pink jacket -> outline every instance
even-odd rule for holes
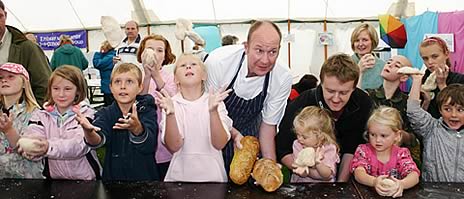
[[[29,122],[29,125],[24,135],[28,137],[34,137],[45,138],[49,143],[49,147],[45,157],[48,157],[48,161],[50,176],[53,179],[91,180],[94,180],[96,177],[95,173],[85,155],[91,151],[92,156],[96,162],[99,168],[101,168],[96,157],[96,153],[89,148],[84,141],[84,133],[82,128],[75,119],[76,115],[72,110],[68,110],[64,116],[58,116],[58,112],[54,111],[54,107],[47,107],[46,110],[35,111]],[[87,117],[93,118],[95,111],[88,105],[81,103],[80,106],[80,112]]]

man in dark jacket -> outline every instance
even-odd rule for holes
[[[337,54],[329,58],[323,65],[320,73],[321,85],[313,89],[304,92],[287,106],[285,114],[279,126],[279,132],[276,137],[277,159],[281,161],[284,165],[291,169],[294,161],[292,153],[292,145],[296,137],[293,125],[293,121],[296,115],[306,106],[318,106],[327,110],[330,112],[334,120],[337,142],[340,148],[341,161],[338,172],[338,181],[346,182],[349,178],[349,164],[358,145],[365,142],[363,138],[363,134],[372,106],[372,101],[366,93],[356,87],[359,76],[359,68],[348,55],[342,54]]]
[[[30,76],[30,80],[33,92],[39,104],[42,104],[45,95],[48,82],[51,72],[46,56],[39,46],[26,38],[22,32],[14,27],[6,25],[7,12],[5,11],[5,7],[2,1],[0,0],[0,64],[8,62],[22,64],[27,70]]]

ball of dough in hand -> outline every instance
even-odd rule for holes
[[[31,138],[27,138],[23,137],[24,138],[20,138],[17,143],[18,147],[20,147],[23,151],[27,153],[33,151],[35,151],[38,147],[36,143],[39,140]]]
[[[315,165],[315,151],[313,147],[308,147],[306,148],[305,148],[299,152],[297,157],[295,161],[295,164],[302,167],[311,167]]]

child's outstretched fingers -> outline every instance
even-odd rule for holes
[[[76,119],[80,125],[81,125],[84,130],[84,132],[95,130],[95,131],[99,131],[100,129],[100,128],[93,126],[88,120],[88,119],[79,112],[76,112]]]
[[[156,96],[157,103],[161,108],[165,110],[166,114],[168,115],[172,113],[174,113],[174,106],[171,98],[168,92],[164,89],[163,88],[160,92],[156,92],[157,98]]]
[[[209,110],[212,111],[217,110],[218,105],[226,98],[231,91],[231,89],[226,90],[228,91],[223,90],[226,88],[222,87],[217,91],[219,92],[214,92],[212,87],[210,87],[209,90]]]
[[[8,115],[4,113],[1,113],[0,116],[0,130],[3,132],[5,132],[10,129],[13,128],[13,123],[14,117],[13,119],[13,114],[10,114]]]

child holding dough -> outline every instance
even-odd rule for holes
[[[22,65],[13,63],[5,63],[0,68],[0,102],[2,106],[2,111],[0,115],[0,165],[3,165],[0,169],[0,179],[5,178],[43,178],[42,174],[43,166],[42,161],[31,161],[24,158],[22,156],[15,152],[14,148],[16,147],[18,139],[24,132],[33,113],[40,108],[33,94],[31,86],[28,72]]]
[[[38,150],[30,151],[20,145],[18,150],[23,151],[23,156],[33,159],[40,158],[45,158],[45,165],[44,174],[47,178],[52,179],[87,180],[94,180],[100,178],[100,166],[96,156],[96,152],[86,145],[84,141],[84,131],[76,118],[77,114],[85,115],[85,117],[93,118],[95,111],[85,102],[87,90],[84,77],[80,69],[74,66],[68,65],[59,66],[52,74],[48,82],[46,101],[44,105],[45,109],[34,112],[29,122],[29,126],[23,136],[38,138],[44,143],[44,147],[42,147]]]
[[[150,94],[154,97],[156,97],[155,92],[164,89],[172,96],[177,93],[177,86],[174,82],[174,76],[172,72],[165,69],[165,66],[175,62],[176,57],[172,52],[169,42],[165,37],[156,34],[152,34],[145,37],[141,42],[137,54],[138,61],[143,65],[145,73],[142,94]],[[155,160],[159,167],[160,181],[164,180],[172,155],[161,142],[161,134],[159,131],[158,136],[158,141],[155,156]],[[161,108],[157,105],[157,123],[161,122]]]
[[[174,73],[179,92],[171,98],[165,90],[157,94],[157,101],[164,112],[161,124],[162,140],[173,155],[165,180],[166,181],[213,182],[227,182],[227,176],[225,170],[222,153],[221,151],[225,146],[230,137],[230,131],[232,127],[232,120],[227,116],[227,112],[223,101],[231,90],[214,92],[211,90],[205,93],[204,84],[207,76],[203,62],[197,57],[191,54],[183,54],[176,63]]]
[[[293,153],[295,161],[293,165],[294,169],[293,170],[294,173],[291,178],[291,183],[306,182],[334,182],[336,177],[336,164],[339,162],[338,149],[334,132],[334,128],[332,120],[327,111],[315,106],[310,106],[303,109],[295,118],[293,123],[297,137],[293,144]],[[311,150],[315,153],[310,153],[312,157],[302,157],[299,155],[302,150],[307,150]],[[308,164],[301,164],[299,159],[306,159],[302,162],[311,162]]]
[[[416,185],[419,181],[419,177],[420,173],[407,148],[402,148],[397,146],[401,139],[402,121],[399,112],[394,108],[381,106],[372,113],[367,123],[368,144],[362,144],[358,146],[351,163],[350,169],[354,174],[355,179],[360,183],[374,188],[379,195],[386,196],[398,197],[402,196],[403,189],[407,189]]]

